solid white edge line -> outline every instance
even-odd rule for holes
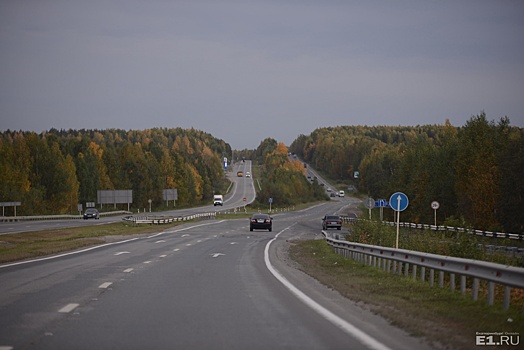
[[[84,249],[66,253],[35,259],[22,261],[0,265],[0,268],[2,268],[20,265],[37,262],[48,260],[81,253],[93,250],[112,245],[120,244],[129,242],[140,239],[140,237],[137,237],[126,240],[115,242],[108,243],[96,246],[91,247]],[[152,238],[165,233],[172,233],[186,230],[191,228],[209,225],[220,223],[226,220],[220,220],[222,221],[211,223],[201,224],[178,230],[174,231],[169,231],[163,232],[147,237],[148,238]]]
[[[105,282],[98,287],[101,289],[106,289],[113,284],[111,283],[113,282]]]
[[[309,297],[296,287],[275,269],[271,263],[269,257],[269,248],[272,242],[276,240],[279,235],[291,227],[291,226],[284,229],[277,234],[267,244],[264,251],[264,258],[266,266],[268,269],[274,276],[278,280],[299,299],[327,320],[343,330],[345,332],[354,337],[364,345],[370,349],[379,350],[390,350],[390,348],[348,322],[333,313],[322,306]]]
[[[0,265],[0,268],[2,268],[19,265],[42,261],[49,260],[62,257],[81,253],[108,246],[112,245],[125,243],[136,240],[141,239],[138,237],[122,241],[108,243],[96,246],[91,247],[84,249],[66,253],[50,256],[31,260],[16,262],[3,265]]]

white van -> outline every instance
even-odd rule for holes
[[[344,197],[345,196],[345,192],[342,190],[340,190],[338,194],[339,197]]]
[[[223,196],[221,195],[214,195],[214,206],[221,205],[219,206],[223,206]]]

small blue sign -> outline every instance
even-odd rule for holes
[[[386,207],[386,208],[390,207],[388,201],[385,199],[380,199],[375,202],[375,207]]]
[[[269,198],[269,203],[272,203],[273,202],[273,198]]]
[[[404,211],[408,206],[409,202],[408,198],[404,193],[400,192],[395,192],[390,198],[389,203],[392,209],[396,211]]]

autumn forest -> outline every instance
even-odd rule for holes
[[[447,122],[443,125],[401,126],[344,126],[320,128],[307,135],[300,135],[288,147],[272,139],[263,140],[256,150],[235,150],[233,154],[248,156],[260,170],[262,185],[257,194],[257,201],[262,204],[269,196],[287,205],[296,203],[329,199],[319,187],[306,181],[302,164],[289,159],[286,152],[291,152],[338,183],[354,186],[361,195],[385,199],[398,190],[406,193],[410,199],[410,207],[402,216],[405,221],[431,223],[434,217],[429,204],[435,199],[440,203],[439,222],[465,227],[519,233],[524,233],[524,176],[524,129],[512,126],[506,117],[494,123],[483,113],[470,118],[464,126],[456,127]],[[223,156],[230,159],[233,152],[229,144],[203,131],[177,128],[157,128],[140,131],[114,129],[102,130],[51,130],[41,133],[8,130],[0,133],[0,202],[23,202],[16,214],[23,215],[77,213],[77,203],[96,202],[97,190],[116,189],[133,189],[133,208],[146,207],[150,198],[157,209],[163,209],[162,189],[176,188],[178,192],[177,206],[186,207],[209,202],[215,192],[223,193],[228,186],[222,165]]]

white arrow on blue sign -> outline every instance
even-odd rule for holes
[[[404,211],[408,206],[409,202],[408,198],[404,193],[400,192],[395,192],[390,198],[389,203],[392,209],[396,211]]]

